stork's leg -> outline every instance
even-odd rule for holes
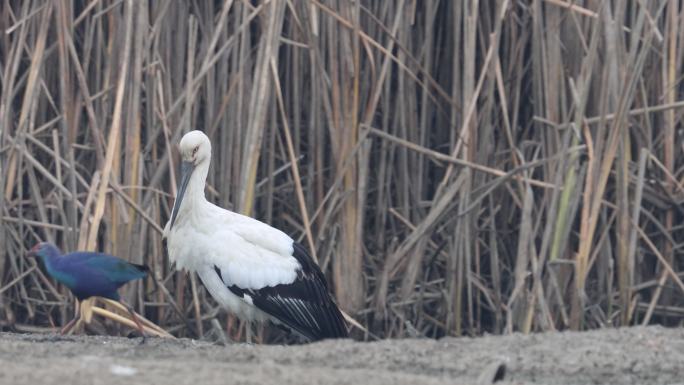
[[[245,325],[246,333],[245,338],[246,336],[246,343],[251,344],[253,343],[253,339],[252,322],[250,321],[245,321]]]
[[[144,342],[145,335],[143,326],[139,319],[132,308],[132,307],[120,300],[119,302],[124,306],[125,306],[131,316],[132,319],[135,323],[138,329],[142,336]]]
[[[70,321],[61,329],[60,334],[63,335],[67,334],[77,323],[80,319],[80,302],[76,299],[75,306],[75,312],[76,314],[72,320]]]

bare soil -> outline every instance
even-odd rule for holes
[[[263,346],[240,344],[224,346],[186,339],[172,340],[149,338],[142,345],[139,338],[91,336],[70,336],[0,333],[0,384],[191,384],[195,385],[232,384],[476,384],[492,383],[494,377],[503,377],[498,384],[684,384],[684,329],[668,329],[660,327],[635,327],[584,332],[569,332],[463,338],[390,340],[367,343],[349,341],[329,341],[297,346]]]

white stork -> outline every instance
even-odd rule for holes
[[[312,341],[328,338],[347,338],[347,330],[342,314],[330,296],[324,275],[303,247],[283,232],[255,219],[226,210],[207,201],[204,192],[211,156],[211,144],[209,138],[200,131],[192,131],[184,135],[179,145],[182,158],[181,177],[171,217],[164,230],[170,260],[175,263],[178,270],[186,269],[197,273],[204,285],[215,300],[230,312],[243,320],[262,322],[269,320],[292,330]]]

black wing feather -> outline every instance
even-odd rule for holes
[[[302,267],[297,273],[297,277],[293,283],[266,287],[256,290],[240,288],[235,285],[227,286],[237,296],[244,298],[248,295],[256,307],[274,317],[287,326],[313,341],[329,338],[344,338],[348,336],[346,324],[340,311],[332,299],[324,276],[317,264],[311,258],[302,245],[293,242],[294,251],[292,256],[297,259]],[[217,272],[220,277],[220,270],[215,268]]]

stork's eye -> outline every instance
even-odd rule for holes
[[[195,156],[199,148],[200,147],[195,147],[192,152],[192,156]]]

